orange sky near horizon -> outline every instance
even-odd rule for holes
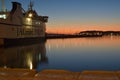
[[[95,30],[110,31],[108,30],[115,31],[120,31],[120,0],[35,0],[35,1],[33,0],[35,5],[33,6],[33,10],[34,10],[39,14],[37,15],[44,16],[49,16],[48,21],[46,24],[46,32],[50,33],[54,33],[69,34],[78,33],[81,31],[91,30]],[[30,0],[15,0],[22,4],[23,9],[27,10],[28,9],[28,5]],[[7,10],[11,10],[11,9],[12,3],[11,5],[11,0],[5,0],[5,3]]]
[[[91,30],[95,30],[108,31],[120,31],[120,26],[113,25],[111,26],[97,26],[99,27],[92,26],[88,26],[90,27],[86,26],[88,27],[84,26],[80,26],[82,27],[78,26],[72,27],[68,26],[70,27],[66,26],[68,27],[64,26],[57,28],[59,27],[51,27],[48,25],[47,24],[46,32],[48,33],[52,33],[65,34],[71,34],[78,33],[82,31]]]
[[[50,4],[54,6],[48,6],[51,7],[46,9],[50,9],[50,13],[47,15],[49,16],[48,21],[46,28],[46,32],[51,33],[71,34],[78,33],[82,31],[90,30],[94,30],[111,31],[120,31],[120,0],[69,0],[71,1],[65,0],[53,0],[52,4]],[[54,5],[53,4],[54,2]]]

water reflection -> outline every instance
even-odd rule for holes
[[[22,46],[11,47],[5,48],[0,48],[0,67],[9,68],[26,68],[33,69],[37,68],[37,65],[43,63],[47,63],[48,61],[48,57],[47,59],[46,53],[45,42],[40,42],[42,43],[28,45]]]
[[[14,68],[22,68],[37,69],[37,71],[39,71],[45,69],[61,69],[73,71],[93,70],[120,70],[120,48],[120,36],[105,36],[107,37],[91,38],[81,38],[63,39],[48,39],[45,44],[45,42],[42,42],[38,44],[34,44],[30,45],[13,47],[5,48],[0,48],[0,67],[9,68],[7,67]],[[48,62],[48,58],[46,57],[49,57],[49,64]]]
[[[104,36],[106,37],[90,38],[81,38],[63,39],[55,39],[47,40],[46,47],[47,52],[49,57],[49,64],[47,68],[52,69],[63,69],[73,71],[93,70],[120,70],[120,62],[119,64],[120,58],[120,37],[118,36]]]

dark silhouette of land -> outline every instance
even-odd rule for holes
[[[78,38],[82,37],[80,38],[85,37],[96,37],[109,36],[120,36],[120,31],[102,31],[92,30],[90,31],[83,31],[78,33],[72,34],[60,34],[50,33],[46,33],[46,38],[50,39],[52,38],[56,39],[54,38]]]

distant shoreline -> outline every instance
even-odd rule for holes
[[[89,38],[102,37],[102,35],[93,35],[89,36],[85,35],[61,35],[57,34],[59,35],[48,35],[47,34],[46,39],[52,39],[65,38],[86,38],[84,37]]]
[[[50,33],[46,33],[46,39],[51,39],[64,38],[85,38],[83,37],[90,38],[98,37],[107,36],[120,36],[120,31],[97,31],[94,30],[90,31],[83,31],[79,33],[73,34],[60,34]]]

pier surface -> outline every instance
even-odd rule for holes
[[[44,70],[40,72],[35,71],[37,70],[22,69],[8,69],[10,68],[6,69],[0,68],[0,80],[120,80],[120,71],[88,71],[78,72],[74,72],[62,70]]]

